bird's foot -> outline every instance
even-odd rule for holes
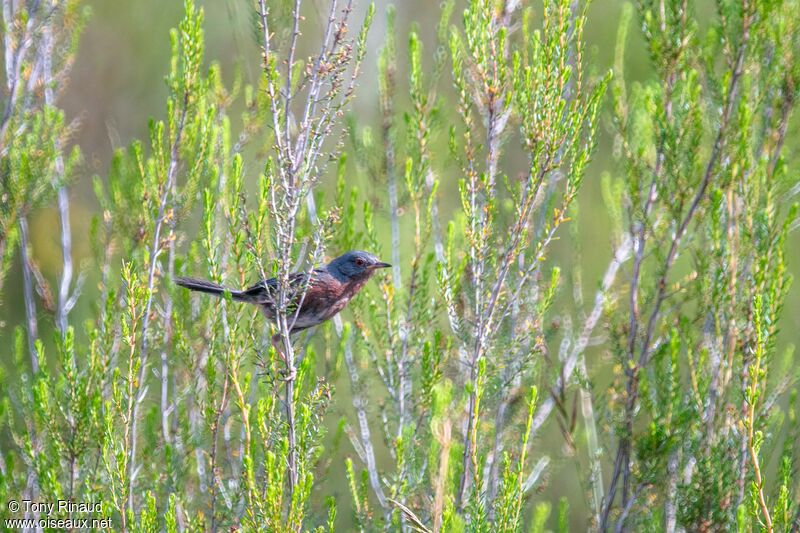
[[[284,369],[280,370],[281,380],[286,382],[295,380],[297,376],[297,371],[295,367],[290,367],[292,368]]]

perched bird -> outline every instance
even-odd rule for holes
[[[377,270],[391,266],[369,253],[362,251],[350,251],[332,261],[326,265],[308,272],[297,273],[290,276],[291,291],[289,295],[290,302],[287,321],[292,334],[317,325],[333,317],[345,307],[353,296],[359,291]],[[222,296],[226,291],[231,294],[232,300],[255,304],[259,307],[268,320],[276,322],[275,301],[278,285],[276,278],[264,280],[244,290],[229,290],[218,284],[208,281],[178,276],[175,280],[177,284],[190,290]]]

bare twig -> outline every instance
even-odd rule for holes
[[[402,503],[390,498],[388,501],[397,507],[408,520],[411,528],[420,533],[433,533],[433,531],[426,526],[412,510]]]
[[[370,485],[380,504],[388,521],[390,510],[387,504],[387,499],[383,491],[378,472],[366,410],[365,404],[360,389],[360,380],[352,351],[351,342],[347,337],[344,344],[345,363],[348,370],[354,407],[359,421],[360,439],[359,443],[363,450]],[[343,328],[341,318],[337,315],[333,318],[337,333],[342,336]]]
[[[64,178],[64,164],[60,139],[56,138],[55,143],[56,154],[54,162],[54,173],[52,177],[52,181],[59,184],[58,193],[58,207],[61,225],[62,271],[59,286],[58,306],[56,316],[56,323],[62,335],[66,335],[68,324],[68,315],[71,308],[70,304],[70,290],[73,274],[71,225],[69,216],[69,195],[65,184],[61,183]],[[44,94],[46,106],[55,106],[55,97],[53,83],[52,63],[54,48],[52,30],[48,27],[43,32],[43,46],[47,52],[43,56],[43,66]]]
[[[567,384],[567,380],[571,379],[579,360],[583,355],[596,326],[601,316],[609,294],[616,278],[617,273],[622,264],[630,258],[631,248],[630,239],[625,239],[616,249],[613,259],[609,264],[604,275],[601,288],[596,293],[593,307],[585,322],[580,334],[573,344],[571,352],[563,365],[563,370],[557,380],[554,390],[562,390]],[[532,435],[535,435],[547,419],[555,406],[555,402],[551,394],[541,404],[534,418],[532,426]]]
[[[36,348],[36,342],[38,339],[38,320],[36,314],[36,306],[34,296],[34,283],[31,265],[33,260],[32,258],[29,239],[28,222],[26,217],[23,216],[19,219],[21,259],[23,278],[23,291],[25,306],[27,336],[28,340],[28,345],[31,367],[34,374],[38,373],[39,368],[38,351]]]
[[[5,150],[4,141],[15,108],[22,93],[21,76],[21,69],[30,48],[34,43],[33,32],[39,22],[38,11],[41,2],[37,0],[26,3],[25,7],[27,20],[22,35],[18,35],[18,40],[16,46],[13,32],[9,29],[14,27],[15,19],[19,15],[17,2],[10,0],[3,0],[3,25],[10,31],[4,31],[4,43],[6,78],[8,93],[5,107],[0,122],[0,155],[4,154]]]

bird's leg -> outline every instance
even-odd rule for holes
[[[283,350],[282,341],[282,335],[278,333],[272,336],[271,341],[273,346],[284,364],[285,369],[280,372],[283,376],[284,381],[294,380],[296,377],[296,370],[294,366],[290,366],[286,356]]]

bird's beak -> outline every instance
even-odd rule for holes
[[[393,265],[383,262],[379,262],[372,265],[372,269],[389,268]]]

